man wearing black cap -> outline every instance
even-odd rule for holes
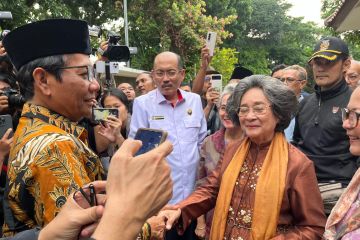
[[[83,21],[64,19],[52,19],[33,23],[22,26],[12,31],[4,38],[3,43],[12,62],[18,71],[18,80],[21,92],[27,101],[24,106],[17,130],[14,135],[14,140],[9,158],[8,181],[6,188],[7,198],[4,203],[5,217],[3,232],[6,237],[21,231],[44,225],[50,222],[60,210],[70,193],[87,183],[102,178],[103,169],[99,159],[87,146],[87,132],[76,123],[85,116],[90,116],[95,100],[99,85],[94,77],[89,55],[91,51],[87,23]]]
[[[314,77],[316,84],[314,93],[307,97],[300,103],[299,110],[296,120],[293,138],[293,143],[297,145],[314,163],[317,176],[325,207],[326,214],[329,214],[345,186],[348,184],[357,168],[356,163],[356,157],[352,156],[349,151],[349,140],[342,126],[341,108],[346,107],[352,92],[345,82],[344,75],[350,64],[349,53],[347,45],[341,39],[334,37],[327,37],[320,40],[316,45],[312,56],[308,62],[312,68]]]
[[[236,66],[233,71],[232,75],[231,75],[229,83],[232,82],[238,82],[242,79],[249,76],[253,75],[253,72],[250,70],[244,67],[240,66]]]

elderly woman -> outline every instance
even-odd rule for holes
[[[239,125],[234,125],[226,112],[226,107],[229,97],[233,93],[237,83],[233,83],[225,86],[220,97],[220,101],[218,109],[219,113],[219,118],[222,126],[220,130],[217,131],[213,134],[205,138],[202,144],[200,153],[201,157],[198,169],[196,186],[200,186],[202,184],[215,168],[221,156],[224,152],[225,146],[240,140],[244,137],[244,133]],[[205,237],[205,235],[207,240],[210,233],[211,224],[213,215],[213,209],[206,214],[206,222],[204,215],[198,218],[196,227],[195,232],[198,237]]]
[[[177,228],[182,232],[188,225],[191,220],[215,207],[210,237],[211,240],[234,239],[250,239],[254,240],[275,239],[321,239],[326,219],[323,210],[321,197],[318,188],[313,163],[302,153],[286,141],[283,131],[288,125],[296,109],[297,101],[295,94],[278,80],[266,76],[254,75],[240,81],[228,102],[227,109],[229,115],[236,125],[241,125],[247,137],[242,141],[227,147],[222,159],[203,185],[198,188],[186,199],[175,206],[171,206],[160,213],[167,218],[167,230],[180,218]]]
[[[358,169],[345,191],[342,195],[333,209],[328,219],[324,236],[325,239],[332,240],[339,239],[343,240],[354,239],[360,239],[360,170]],[[360,89],[358,86],[352,94],[347,108],[342,109],[343,126],[347,131],[350,141],[350,152],[355,156],[360,156],[360,128],[359,124],[360,110]]]

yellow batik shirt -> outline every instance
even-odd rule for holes
[[[55,217],[71,192],[92,181],[102,179],[104,172],[99,158],[87,145],[87,134],[86,130],[68,119],[43,107],[32,104],[26,103],[23,109],[19,124],[14,135],[13,147],[10,152],[9,158],[8,181],[6,185],[4,207],[4,218],[3,232],[4,236],[10,236],[22,231],[47,224]]]

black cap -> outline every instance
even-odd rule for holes
[[[232,74],[230,80],[233,79],[242,79],[249,76],[253,75],[253,72],[250,70],[244,67],[240,66],[236,66],[234,69]]]
[[[91,49],[89,37],[88,25],[86,21],[67,19],[49,19],[28,24],[19,27],[7,34],[3,41],[3,44],[12,62],[18,71],[24,64],[36,59],[49,56],[76,53],[80,53],[88,55],[91,54]]]
[[[338,59],[338,56],[343,55],[349,55],[349,52],[347,44],[342,40],[340,38],[334,37],[324,37],[315,45],[313,54],[309,60],[309,63],[312,59],[317,58],[324,58],[330,61],[334,61]]]

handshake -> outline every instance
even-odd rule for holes
[[[83,187],[81,192],[78,191],[70,195],[58,215],[46,226],[39,233],[39,240],[47,239],[62,240],[78,239],[78,237],[91,237],[98,240],[105,239],[109,240],[114,239],[132,240],[135,239],[146,220],[159,212],[172,197],[172,181],[170,177],[170,169],[165,159],[166,156],[170,154],[173,148],[170,142],[166,141],[156,148],[144,154],[134,157],[134,155],[139,149],[141,145],[141,141],[127,139],[113,157],[110,164],[107,181],[96,181]],[[90,201],[98,206],[91,206],[86,191],[91,186],[96,194],[96,201]],[[90,198],[95,196],[90,194]]]

